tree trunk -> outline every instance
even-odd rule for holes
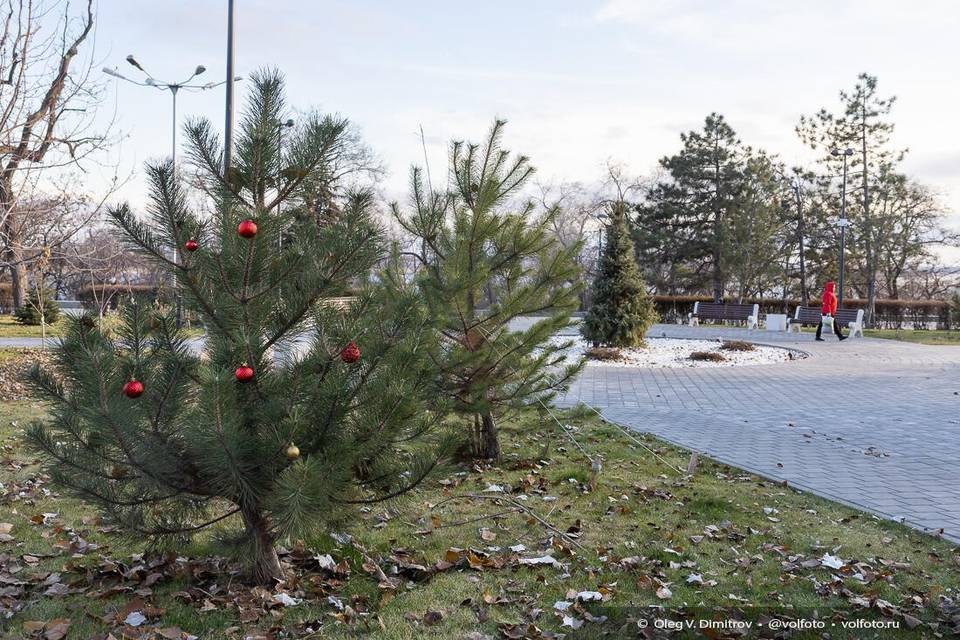
[[[487,412],[479,416],[480,421],[477,445],[477,451],[478,457],[491,460],[495,460],[500,458],[501,450],[495,420],[491,413]]]
[[[867,297],[867,307],[865,313],[865,323],[868,328],[874,328],[877,326],[875,314],[876,312],[876,269],[868,268]]]
[[[22,233],[13,211],[8,211],[4,226],[4,232],[7,242],[4,253],[4,261],[8,262],[11,281],[11,294],[14,309],[24,305],[26,300],[27,288],[27,278],[24,254]]]
[[[713,259],[713,294],[715,303],[723,303],[724,286],[721,268],[721,252],[719,246],[714,248]]]
[[[253,579],[257,584],[266,585],[273,585],[275,581],[283,580],[283,572],[274,545],[273,537],[270,531],[268,520],[254,507],[243,507],[242,514],[247,531],[250,536],[254,547],[253,570]]]

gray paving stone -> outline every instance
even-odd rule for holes
[[[738,329],[657,325],[647,334],[652,337],[743,339],[803,351],[810,357],[778,364],[724,368],[651,369],[593,366],[586,369],[557,404],[569,405],[581,402],[594,406],[609,419],[732,464],[888,517],[901,517],[919,530],[945,528],[944,536],[960,543],[960,397],[960,347],[940,347],[871,339],[816,343],[811,332],[795,335]]]

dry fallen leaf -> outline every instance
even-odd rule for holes
[[[127,615],[123,622],[126,625],[133,627],[137,627],[143,624],[147,619],[145,615],[140,611],[135,611]]]
[[[61,640],[66,637],[68,631],[71,625],[71,620],[67,618],[59,618],[49,621],[45,626],[45,631],[44,636],[45,640]]]
[[[433,626],[440,623],[443,619],[443,613],[440,611],[429,611],[424,614],[423,619],[422,619],[425,626]]]
[[[41,631],[45,627],[45,623],[42,621],[25,621],[22,626],[23,631],[27,633],[35,633]]]
[[[835,556],[830,555],[829,553],[825,553],[823,557],[819,561],[825,566],[834,569],[839,569],[845,565],[844,561],[839,558]]]

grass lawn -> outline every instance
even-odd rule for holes
[[[936,330],[906,330],[884,329],[864,329],[864,335],[868,337],[897,340],[922,344],[939,345],[960,345],[960,331]]]
[[[14,320],[13,316],[0,314],[0,338],[42,338],[41,327],[39,326],[25,325],[18,323]],[[59,337],[67,324],[62,317],[58,322],[52,325],[47,325],[46,329],[48,338],[54,338]],[[202,327],[191,327],[186,329],[186,332],[189,337],[197,337],[203,335],[204,332]]]
[[[16,322],[12,315],[4,315],[0,314],[0,338],[27,337],[34,337],[38,338],[42,336],[41,330],[41,326],[24,325]],[[47,337],[58,337],[66,323],[60,322],[46,326]]]
[[[932,637],[930,624],[949,636],[948,620],[960,589],[960,552],[955,545],[704,459],[692,479],[663,463],[686,469],[689,454],[644,435],[634,441],[586,411],[567,411],[560,420],[576,426],[576,439],[604,464],[594,489],[589,489],[590,467],[555,424],[531,412],[504,424],[504,459],[498,466],[464,465],[444,473],[441,484],[394,504],[374,506],[339,529],[355,539],[317,537],[300,553],[296,541],[285,541],[285,560],[298,569],[283,590],[303,602],[286,607],[272,601],[273,592],[244,586],[233,565],[200,559],[213,553],[206,537],[178,546],[176,555],[144,555],[143,541],[122,537],[77,501],[57,495],[20,442],[25,424],[43,414],[40,404],[25,401],[0,404],[0,524],[0,549],[0,613],[13,610],[14,616],[0,615],[0,637],[20,637],[58,618],[70,622],[68,638],[136,637],[146,629],[163,630],[162,638],[183,638],[186,631],[205,640],[224,638],[544,638],[561,631],[569,638],[635,637],[638,617],[652,606],[668,607],[663,617],[760,620],[822,617],[832,638],[890,637],[841,628],[842,621],[861,618],[898,623],[903,630],[894,637]],[[549,555],[555,559],[531,566],[519,561]],[[147,619],[125,636],[123,621],[137,621]],[[337,566],[316,561],[328,552]]]

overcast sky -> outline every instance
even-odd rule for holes
[[[878,75],[881,95],[897,95],[895,143],[910,148],[906,171],[940,191],[951,210],[960,212],[960,155],[957,120],[960,5],[947,1],[809,0],[788,3],[753,0],[488,0],[484,2],[357,0],[237,0],[236,66],[241,75],[263,65],[277,66],[287,75],[290,103],[339,112],[351,118],[390,171],[384,188],[392,197],[404,194],[409,164],[423,160],[418,130],[423,125],[435,177],[444,167],[446,141],[451,138],[481,139],[495,116],[509,119],[506,146],[532,156],[540,180],[597,181],[608,158],[625,163],[636,173],[650,172],[659,158],[678,149],[680,132],[699,127],[708,112],[722,112],[744,141],[775,153],[791,165],[811,160],[793,132],[799,117],[823,107],[839,109],[838,90],[852,87],[860,71]],[[166,80],[179,79],[200,63],[208,68],[203,80],[223,79],[226,0],[100,0],[96,50],[101,61],[135,76],[123,58],[133,52],[153,75]],[[127,135],[118,156],[122,170],[139,169],[144,160],[170,154],[170,94],[110,81],[108,111],[117,110],[119,128]],[[180,115],[206,115],[222,126],[223,88],[179,97]],[[144,187],[139,176],[123,190],[122,197],[142,202]]]

